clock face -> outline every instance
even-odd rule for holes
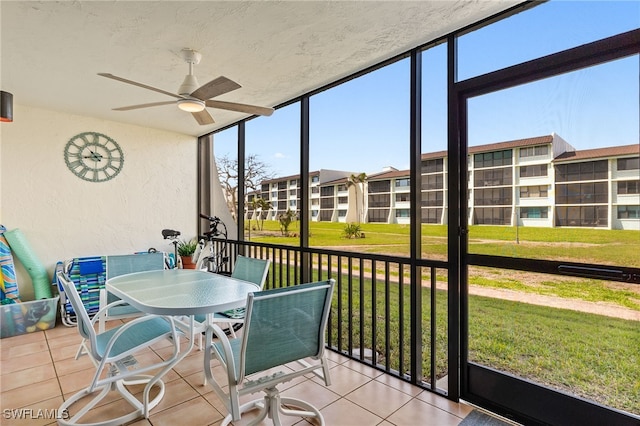
[[[101,133],[89,132],[84,132],[71,138],[65,146],[64,155],[67,166],[74,174],[84,180],[92,182],[100,182],[109,180],[113,178],[122,170],[124,159],[123,152],[115,140]]]

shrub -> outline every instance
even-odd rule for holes
[[[345,227],[343,231],[343,236],[344,234],[345,238],[351,239],[356,238],[360,238],[362,234],[361,228],[359,224],[352,223],[348,223]]]

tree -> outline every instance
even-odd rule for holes
[[[289,236],[289,227],[296,218],[296,214],[289,209],[285,213],[281,213],[278,218],[280,225],[281,233],[285,236]]]
[[[231,213],[234,220],[237,220],[238,214],[237,210],[238,202],[237,198],[238,192],[238,160],[229,158],[227,154],[216,158],[219,177],[224,193],[228,208]],[[257,155],[253,154],[246,157],[244,182],[245,188],[245,193],[253,191],[259,192],[261,181],[272,179],[274,176],[273,172],[269,169],[269,165],[259,160]]]
[[[269,201],[262,198],[258,198],[257,201],[257,207],[261,210],[259,215],[260,221],[260,229],[262,232],[264,224],[265,212],[273,208],[272,203]]]
[[[350,175],[347,181],[347,187],[354,187],[355,191],[356,201],[356,211],[357,223],[360,223],[364,221],[364,211],[365,199],[364,184],[367,180],[367,176],[364,172],[357,175],[353,174]],[[358,198],[361,198],[361,204],[358,203]],[[360,197],[358,196],[360,192]]]

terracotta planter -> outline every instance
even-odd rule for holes
[[[181,256],[182,262],[182,268],[185,269],[194,269],[196,268],[196,264],[192,262],[192,257],[190,256]]]

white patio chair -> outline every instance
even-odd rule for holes
[[[75,286],[66,274],[58,272],[57,277],[68,297],[77,315],[79,333],[86,341],[86,353],[97,368],[89,386],[68,398],[61,406],[59,412],[69,413],[69,417],[58,419],[59,425],[120,425],[142,416],[147,417],[150,410],[160,402],[164,394],[164,384],[159,378],[170,369],[169,365],[178,353],[179,335],[172,317],[152,315],[143,316],[102,333],[95,333],[95,323],[103,312],[99,311],[91,321]],[[89,416],[90,421],[86,423],[82,422],[83,417],[113,390],[120,393],[125,401],[134,407],[133,411],[118,418],[97,422]],[[133,355],[141,350],[148,350],[149,346],[164,339],[170,339],[174,348],[173,356],[164,361],[161,360],[149,365],[139,365]],[[125,386],[145,384],[141,402]],[[158,386],[158,394],[150,401],[150,391],[153,386]],[[88,401],[76,410],[69,409],[81,400]],[[155,376],[143,374],[160,369]],[[119,301],[105,307],[108,309],[123,301]],[[98,393],[93,397],[89,396]]]
[[[106,256],[106,279],[126,274],[151,270],[161,270],[165,268],[164,253],[156,252],[154,253],[148,253]],[[114,303],[121,299],[107,292],[105,288],[99,289],[99,310],[103,314],[98,316],[98,332],[103,333],[106,329],[106,324],[108,321],[138,317],[144,314],[127,303]],[[87,340],[83,339],[76,353],[75,359],[77,359],[87,352]]]
[[[204,356],[204,368],[207,381],[225,405],[229,413],[223,421],[222,426],[241,419],[242,414],[259,408],[258,417],[250,424],[259,424],[267,415],[276,426],[281,424],[281,415],[315,418],[314,424],[325,425],[320,411],[309,403],[298,399],[280,396],[277,385],[313,372],[323,379],[326,385],[330,385],[329,368],[324,352],[324,336],[331,304],[334,280],[292,286],[249,294],[243,336],[230,340],[222,329],[216,324],[209,325],[206,334],[207,347]],[[218,358],[224,369],[228,380],[218,384],[213,374],[211,363],[212,357]],[[240,405],[239,398],[243,395],[255,393],[262,390],[266,395],[262,398]],[[218,341],[212,342],[214,334]],[[277,368],[282,370],[274,372]]]
[[[153,253],[146,253],[122,255],[115,255],[107,256],[106,261],[106,279],[126,274],[154,270],[161,270],[165,268],[165,264],[164,253],[158,252]],[[105,310],[105,314],[99,318],[99,332],[104,332],[106,322],[112,320],[138,317],[144,314],[128,304],[116,304]],[[119,300],[117,297],[109,293],[104,288],[100,290],[100,309],[104,308],[109,304]]]
[[[238,255],[232,272],[230,277],[257,284],[262,291],[270,268],[271,261],[267,259],[260,259]],[[234,329],[234,324],[240,324],[244,322],[244,317],[245,307],[217,313],[212,316],[212,322],[228,324],[226,330],[234,337],[236,337],[235,332],[237,328]],[[202,315],[195,315],[196,326],[195,331],[199,340],[199,348],[202,349],[202,334],[206,329],[206,316]]]

